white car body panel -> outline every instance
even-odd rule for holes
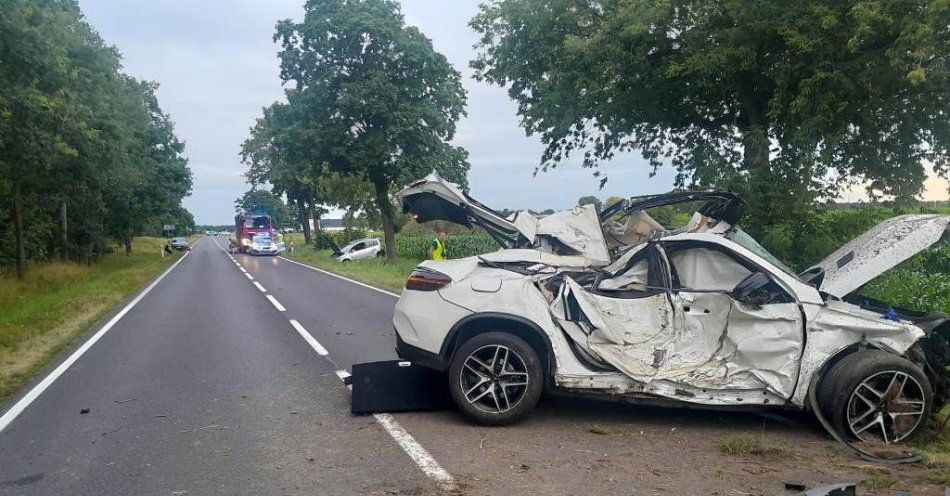
[[[925,215],[903,215],[888,219],[838,249],[821,262],[809,269],[806,273],[820,268],[824,270],[824,277],[820,286],[821,290],[840,298],[856,290],[879,275],[934,244],[947,233],[950,222],[950,215],[923,214]]]
[[[437,196],[486,222],[520,234],[531,248],[504,249],[460,260],[426,261],[419,265],[451,277],[451,283],[435,291],[405,290],[396,306],[394,325],[402,341],[435,355],[442,352],[453,328],[479,315],[506,316],[529,322],[543,333],[549,343],[554,384],[569,390],[638,396],[653,396],[706,405],[791,405],[804,408],[810,379],[836,354],[858,343],[902,355],[926,333],[912,322],[886,319],[879,314],[839,300],[824,300],[819,290],[729,237],[736,230],[729,223],[696,214],[682,233],[660,232],[648,216],[612,226],[610,250],[624,248],[612,258],[593,207],[580,207],[539,219],[524,212],[505,220],[463,194],[459,188],[433,174],[396,195],[402,201],[420,192]],[[854,252],[855,269],[837,273],[826,268],[825,282],[839,297],[937,241],[947,228],[950,216],[906,216],[877,227],[844,248]],[[659,247],[678,246],[669,258],[661,247],[657,248],[663,263],[676,265],[679,278],[712,288],[694,289],[684,284],[676,289],[650,287],[628,262],[648,245],[647,240]],[[755,272],[763,272],[782,298],[759,305],[732,299],[732,288]],[[572,274],[600,271],[596,289],[574,280]],[[553,277],[563,277],[555,295],[543,285]],[[567,308],[569,298],[576,302],[580,317]],[[623,296],[622,292],[643,291],[643,296]],[[575,253],[565,256],[562,244]]]

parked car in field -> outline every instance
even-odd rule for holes
[[[544,389],[643,402],[729,408],[818,408],[840,434],[853,439],[900,442],[919,432],[931,411],[948,402],[948,319],[905,310],[859,295],[856,290],[883,272],[948,236],[949,215],[905,215],[886,220],[800,275],[790,270],[737,225],[747,205],[731,192],[680,192],[622,200],[598,213],[593,206],[578,207],[540,218],[523,211],[505,219],[433,173],[396,194],[401,207],[418,221],[443,220],[483,228],[505,248],[475,258],[422,262],[409,278],[393,315],[399,357],[448,373],[451,393],[462,413],[480,423],[498,425],[517,421],[534,407]],[[649,215],[652,208],[699,203],[687,226],[668,230]]]
[[[187,240],[187,238],[183,237],[177,237],[169,240],[169,244],[174,250],[179,251],[186,251],[190,250],[190,246]]]
[[[379,238],[365,238],[352,241],[342,248],[337,249],[334,246],[334,257],[341,262],[348,262],[368,258],[380,257],[384,256],[383,248]]]

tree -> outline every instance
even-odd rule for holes
[[[305,15],[301,24],[286,20],[278,22],[275,40],[281,43],[281,79],[294,85],[287,93],[288,106],[294,109],[295,129],[305,130],[299,149],[305,149],[310,164],[326,165],[328,170],[359,179],[372,186],[373,199],[385,234],[387,258],[395,258],[395,214],[391,197],[392,188],[436,169],[447,178],[464,183],[468,167],[466,150],[451,145],[457,120],[464,112],[465,92],[461,84],[461,76],[416,28],[405,26],[398,4],[389,0],[308,0],[305,5]]]
[[[8,0],[0,11],[0,118],[0,265],[15,265],[18,277],[24,277],[28,260],[48,259],[57,251],[61,258],[88,262],[109,249],[109,241],[125,242],[128,251],[132,235],[148,230],[150,222],[165,212],[180,211],[180,200],[190,192],[191,178],[181,143],[175,138],[170,120],[159,110],[152,83],[144,83],[122,74],[118,51],[104,42],[84,18],[74,0]]]
[[[262,210],[271,216],[274,228],[282,228],[291,224],[292,214],[288,206],[280,196],[265,190],[261,190],[252,188],[234,202],[237,210]]]
[[[950,7],[941,0],[763,1],[634,0],[626,1],[558,0],[493,0],[483,5],[471,24],[481,36],[478,56],[472,63],[477,79],[508,87],[529,134],[539,134],[547,146],[539,168],[553,167],[569,155],[582,152],[585,166],[594,167],[621,151],[639,150],[655,169],[668,160],[677,170],[676,186],[725,186],[739,191],[756,207],[749,210],[750,223],[760,228],[782,222],[817,199],[830,198],[857,179],[866,180],[885,193],[905,200],[921,192],[925,160],[945,175],[950,165],[950,37],[947,30]]]
[[[590,205],[594,205],[595,209],[600,212],[603,206],[603,204],[601,200],[595,196],[584,196],[579,198],[577,204],[579,206]]]

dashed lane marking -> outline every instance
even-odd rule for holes
[[[262,293],[266,293],[267,291],[259,282],[255,281],[253,283]]]
[[[268,300],[272,303],[277,310],[281,312],[285,312],[286,308],[281,305],[276,298],[269,294],[266,295],[266,296]]]
[[[327,356],[329,353],[297,320],[289,319],[290,323],[306,342],[321,356]]]

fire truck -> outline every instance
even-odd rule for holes
[[[248,253],[248,252],[254,241],[255,236],[266,235],[271,239],[276,239],[275,233],[272,227],[272,221],[270,216],[263,212],[259,211],[246,211],[238,214],[235,218],[235,242],[240,253]]]

